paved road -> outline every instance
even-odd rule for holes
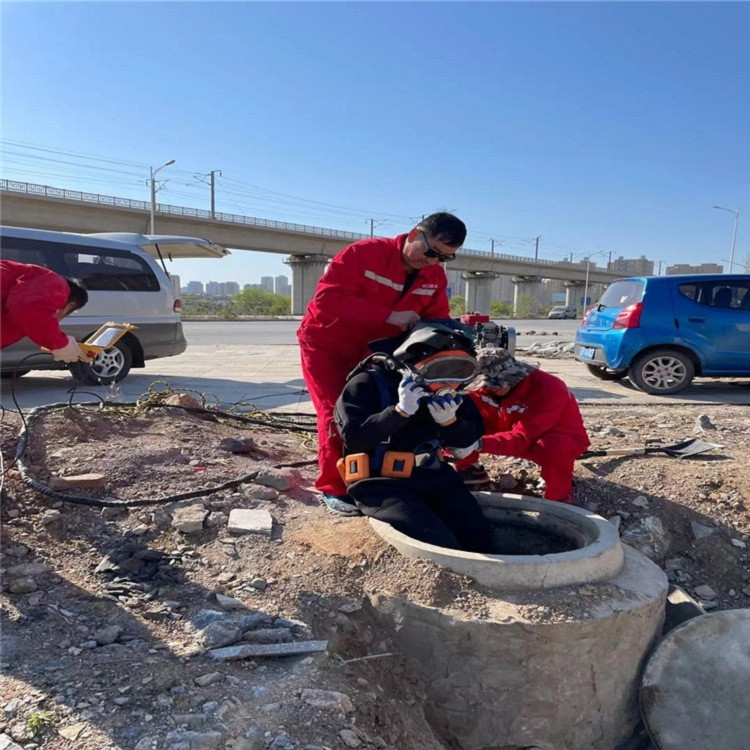
[[[120,394],[105,386],[87,386],[74,396],[76,401],[90,401],[98,397],[114,401],[119,394],[125,402],[135,400],[156,381],[161,381],[176,389],[189,389],[212,395],[225,405],[249,401],[261,408],[282,408],[293,411],[313,412],[299,369],[299,355],[294,336],[296,321],[265,322],[187,323],[188,350],[179,356],[149,361],[144,369],[133,370],[119,385]],[[627,380],[616,382],[600,381],[590,375],[583,365],[571,359],[543,360],[538,362],[542,369],[562,377],[582,404],[677,403],[703,403],[750,404],[750,388],[747,381],[725,381],[699,380],[679,395],[662,397],[649,396],[632,388]],[[68,371],[45,372],[35,371],[13,382],[5,380],[0,384],[0,402],[5,408],[14,409],[13,394],[22,408],[67,401],[73,383]],[[576,321],[527,321],[518,326],[520,331],[541,330],[544,323],[548,332],[559,326],[559,340],[565,340],[564,330],[573,331]],[[529,343],[535,337],[522,335],[518,343]],[[549,335],[538,340],[549,341]]]
[[[238,345],[297,345],[295,333],[299,324],[299,320],[272,321],[187,321],[183,323],[186,338],[191,346]],[[575,333],[580,321],[572,320],[526,320],[508,321],[496,320],[499,324],[515,327],[524,344],[538,340],[550,340],[543,337],[528,336],[528,331],[544,332],[548,334],[557,333],[560,340],[573,340]]]

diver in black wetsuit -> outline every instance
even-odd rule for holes
[[[418,324],[395,351],[390,361],[377,357],[350,378],[335,406],[335,419],[344,443],[344,457],[340,463],[340,469],[348,485],[348,492],[362,513],[388,523],[397,530],[415,539],[442,547],[481,552],[490,552],[490,527],[477,502],[456,471],[443,459],[443,448],[448,447],[457,459],[477,448],[484,427],[481,415],[470,399],[463,399],[454,390],[474,377],[476,367],[473,344],[469,337],[445,324],[424,322]],[[394,359],[401,371],[393,368]]]

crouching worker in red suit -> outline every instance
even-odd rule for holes
[[[74,338],[61,331],[59,321],[74,311],[84,306],[88,300],[88,293],[79,282],[65,278],[43,267],[9,261],[0,261],[0,301],[2,310],[0,324],[0,348],[5,348],[26,337],[39,346],[49,350],[55,360],[71,363],[79,360],[88,361],[87,357]]]
[[[482,431],[482,418],[473,402],[456,394],[455,389],[472,378],[476,367],[471,339],[449,326],[426,322],[418,324],[389,360],[382,355],[373,355],[355,370],[335,405],[335,419],[343,439],[344,456],[340,464],[343,477],[348,484],[348,493],[362,513],[388,523],[398,531],[423,542],[447,548],[489,553],[491,547],[490,526],[474,497],[457,472],[443,457],[443,447],[451,446],[453,451],[477,447]]]
[[[481,452],[493,455],[514,456],[532,461],[540,466],[540,473],[546,484],[545,499],[573,503],[572,482],[575,460],[591,445],[575,398],[561,379],[517,360],[502,348],[486,348],[479,351],[477,377],[470,386],[469,395],[483,416],[484,424]],[[457,467],[469,484],[476,484],[476,478],[485,471],[475,463],[478,453],[467,455],[465,451],[457,451]]]
[[[330,510],[347,515],[359,514],[347,494],[347,488],[335,466],[341,455],[341,441],[333,421],[334,406],[346,382],[347,375],[371,352],[367,342],[393,337],[410,330],[421,319],[448,318],[450,314],[446,289],[448,280],[440,264],[453,260],[466,235],[466,227],[460,219],[448,213],[437,213],[426,217],[408,233],[392,238],[375,238],[358,241],[345,248],[334,257],[320,281],[297,333],[299,342],[303,376],[317,414],[319,476],[314,485]]]

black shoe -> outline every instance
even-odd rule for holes
[[[491,480],[487,472],[482,464],[474,464],[459,472],[459,473],[465,485],[473,486],[489,484]]]

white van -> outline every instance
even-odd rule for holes
[[[198,238],[144,235],[127,233],[82,234],[0,226],[0,255],[2,259],[47,267],[62,276],[80,280],[88,291],[89,299],[87,305],[61,321],[63,330],[82,342],[107,321],[131,323],[138,327],[96,358],[92,363],[77,363],[70,366],[75,378],[83,382],[108,384],[122,380],[133,367],[144,367],[146,360],[180,354],[186,349],[180,314],[181,304],[166,270],[165,259],[188,258],[220,258],[230,253],[226,248]],[[1,351],[0,368],[3,377],[22,375],[33,369],[62,369],[68,366],[42,353],[27,337]]]

